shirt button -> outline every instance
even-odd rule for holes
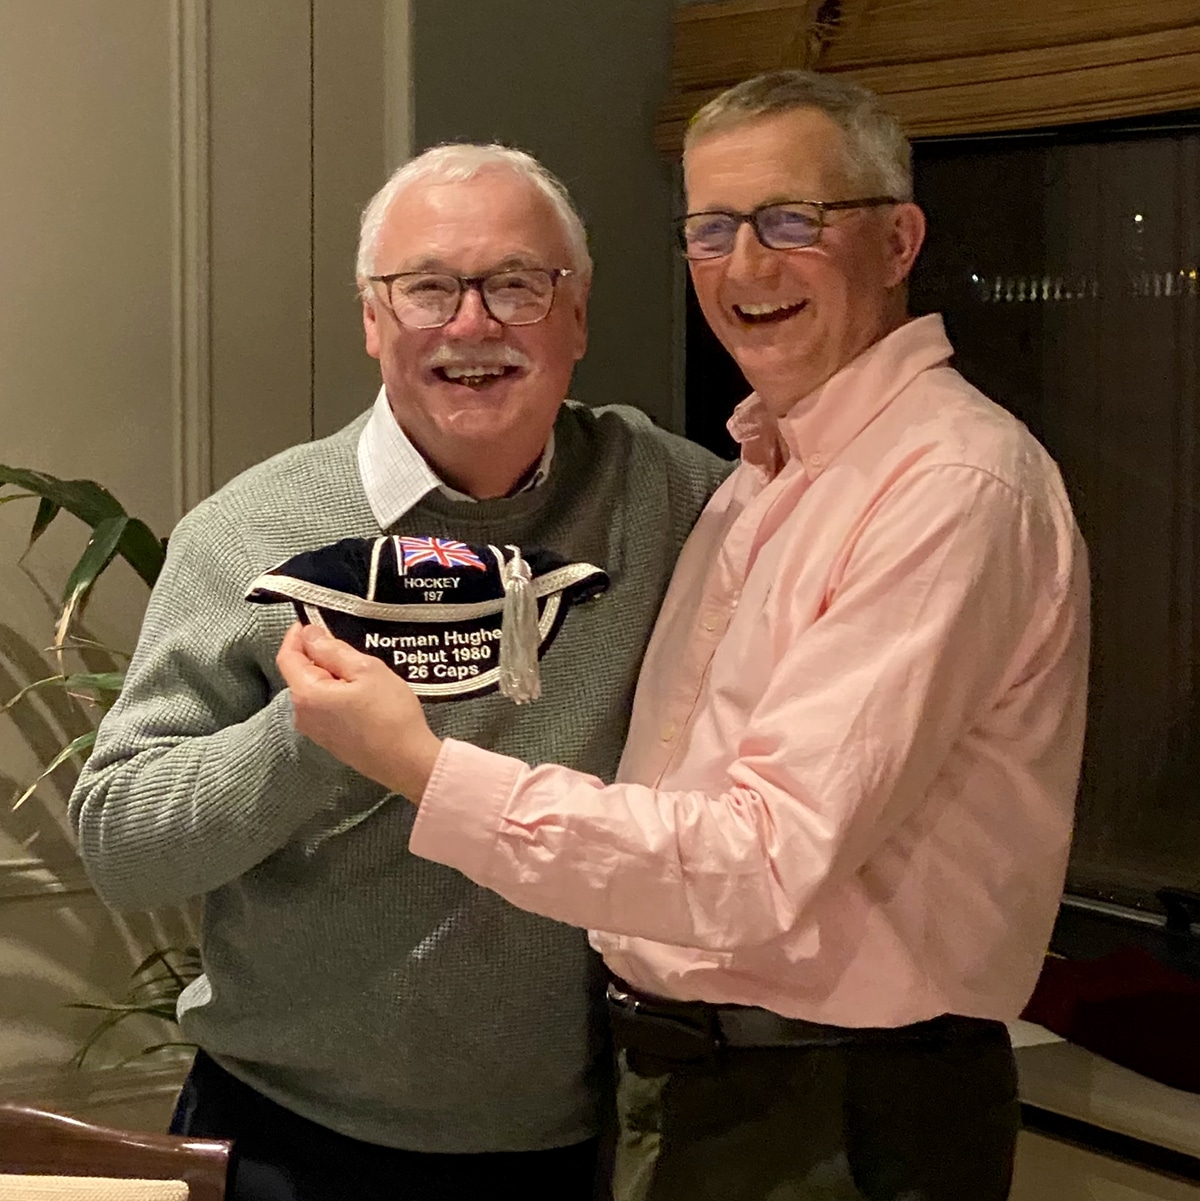
[[[715,631],[720,624],[720,618],[717,613],[711,612],[704,616],[702,623],[703,627],[706,631]]]
[[[819,453],[809,456],[809,463],[811,467],[818,470],[822,468],[824,464],[824,456]]]
[[[674,740],[677,730],[675,724],[671,722],[667,722],[663,726],[660,732],[661,742],[668,743]]]

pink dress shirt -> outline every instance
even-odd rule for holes
[[[783,1015],[843,1026],[896,1026],[947,1013],[1011,1020],[1031,994],[1052,927],[1065,871],[1085,719],[1088,612],[1086,553],[1056,466],[1021,423],[977,392],[947,363],[953,353],[938,316],[914,319],[865,352],[776,423],[754,395],[737,408],[729,427],[742,445],[742,464],[712,499],[683,550],[643,665],[626,749],[615,785],[553,765],[530,766],[460,742],[445,742],[411,834],[410,850],[458,869],[526,909],[587,928],[609,967],[637,989],[664,997],[763,1006]]]

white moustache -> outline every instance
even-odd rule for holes
[[[504,344],[487,348],[479,347],[474,348],[443,344],[429,357],[426,365],[428,369],[462,368],[528,368],[532,361],[517,348]]]

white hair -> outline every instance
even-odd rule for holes
[[[498,144],[446,143],[430,148],[401,165],[368,203],[362,215],[356,262],[356,276],[361,291],[366,294],[368,277],[376,272],[375,256],[380,232],[389,208],[401,191],[414,184],[429,181],[449,183],[470,181],[485,171],[505,170],[528,181],[549,201],[560,222],[571,256],[571,267],[582,281],[589,279],[593,270],[585,228],[564,184],[532,156],[520,150]]]

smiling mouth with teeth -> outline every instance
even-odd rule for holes
[[[751,324],[772,323],[788,319],[806,308],[808,302],[803,300],[793,304],[785,305],[776,305],[764,303],[757,304],[733,305],[734,312],[744,323]]]
[[[466,386],[477,390],[518,371],[514,365],[479,365],[477,366],[447,366],[434,368],[434,374],[445,381]]]

